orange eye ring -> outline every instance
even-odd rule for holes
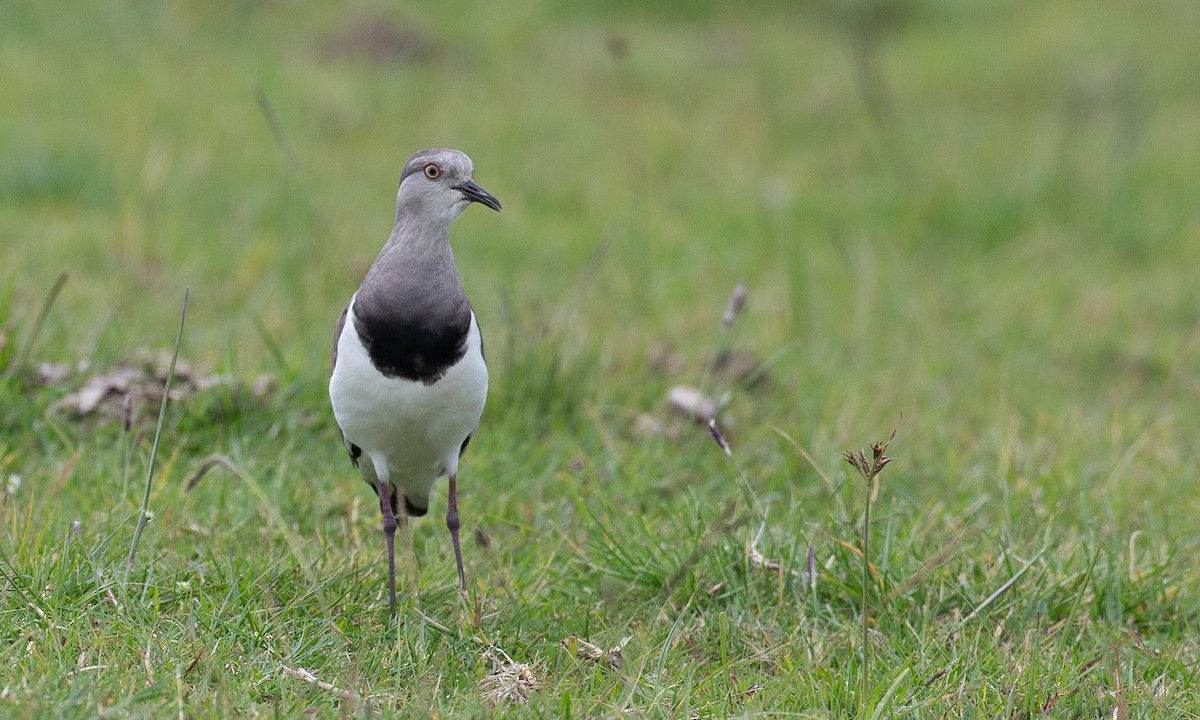
[[[439,178],[441,176],[442,172],[439,166],[434,163],[424,165],[423,172],[426,177],[432,180]]]

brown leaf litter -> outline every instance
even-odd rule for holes
[[[32,382],[45,387],[69,386],[81,377],[82,384],[50,407],[49,413],[65,412],[71,419],[81,419],[94,415],[110,420],[127,418],[132,405],[148,404],[155,405],[161,402],[171,359],[166,355],[155,356],[145,353],[103,370],[94,370],[85,360],[75,364],[42,362],[33,367]],[[268,375],[261,375],[247,385],[232,376],[208,372],[180,360],[176,365],[169,399],[176,401],[193,396],[203,391],[221,388],[240,393],[246,390],[257,400],[263,401],[275,391],[275,379]]]

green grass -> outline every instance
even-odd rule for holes
[[[1200,87],[1200,12],[1191,0],[1127,4],[909,1],[610,6],[456,2],[425,9],[295,3],[93,3],[73,10],[17,1],[0,7],[0,481],[0,516],[0,717],[449,716],[708,717],[757,715],[903,717],[1200,717],[1199,433],[1200,401]],[[459,477],[470,600],[459,599],[441,491],[399,558],[401,624],[388,631],[384,550],[375,502],[343,454],[325,395],[332,322],[389,232],[397,171],[411,151],[435,144],[465,149],[504,213],[469,212],[453,229],[457,260],[486,335],[493,392]],[[151,449],[156,407],[144,406],[129,436],[117,422],[71,420],[54,405],[85,379],[39,388],[21,358],[109,367],[143,349],[170,351],[184,287],[192,288],[180,357],[247,381],[269,372],[278,388],[266,402],[224,388],[171,403],[164,422],[146,526],[128,585],[122,582]],[[731,338],[733,348],[773,364],[758,385],[715,376],[714,389],[732,394],[721,420],[756,503],[747,511],[737,471],[701,426],[670,419],[663,398],[672,385],[701,382],[731,288],[746,278],[750,301]],[[863,587],[860,540],[864,485],[840,454],[884,439],[904,413],[871,509],[870,581]],[[380,62],[344,49],[348,24],[376,17],[425,37],[424,54]],[[526,705],[490,705],[480,684],[505,654],[539,680]],[[628,638],[619,668],[575,655],[583,640],[607,650]],[[269,100],[297,164],[290,166],[255,98]],[[869,609],[869,698],[861,698],[863,593]],[[61,271],[70,276],[34,338],[35,318]],[[186,479],[212,454],[227,458],[185,491]],[[752,540],[779,570],[751,563]],[[663,433],[646,433],[644,413],[663,420]]]

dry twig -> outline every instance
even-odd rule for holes
[[[481,698],[494,705],[501,704],[526,704],[531,695],[540,688],[540,682],[533,672],[533,667],[527,663],[517,663],[504,651],[496,646],[485,650],[484,656],[492,663],[492,671],[480,681]]]
[[[575,653],[577,657],[595,662],[602,661],[614,670],[622,666],[622,650],[631,640],[633,636],[625,636],[618,644],[607,650],[581,638],[573,637],[563,638],[563,646],[569,648],[572,643],[578,644]]]
[[[322,689],[335,694],[345,700],[358,701],[362,698],[358,694],[352,691],[340,688],[330,683],[326,682],[320,680],[309,671],[303,668],[291,668],[282,664],[280,667],[285,673],[303,681],[313,684]]]

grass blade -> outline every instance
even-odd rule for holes
[[[52,285],[34,322],[29,336],[16,361],[6,369],[4,376],[6,380],[22,370],[27,363],[33,347],[51,308],[60,293],[68,278],[68,273],[64,270]]]
[[[126,585],[132,571],[140,538],[148,519],[148,507],[156,459],[160,443],[161,433],[169,399],[169,395],[183,333],[189,294],[189,288],[185,288],[177,334],[163,392],[151,454],[148,463],[144,495],[132,541],[126,569],[125,579]]]
[[[891,705],[892,699],[898,690],[903,680],[907,677],[911,668],[906,667],[897,674],[880,700],[875,706],[870,717],[871,720],[881,720]]]

